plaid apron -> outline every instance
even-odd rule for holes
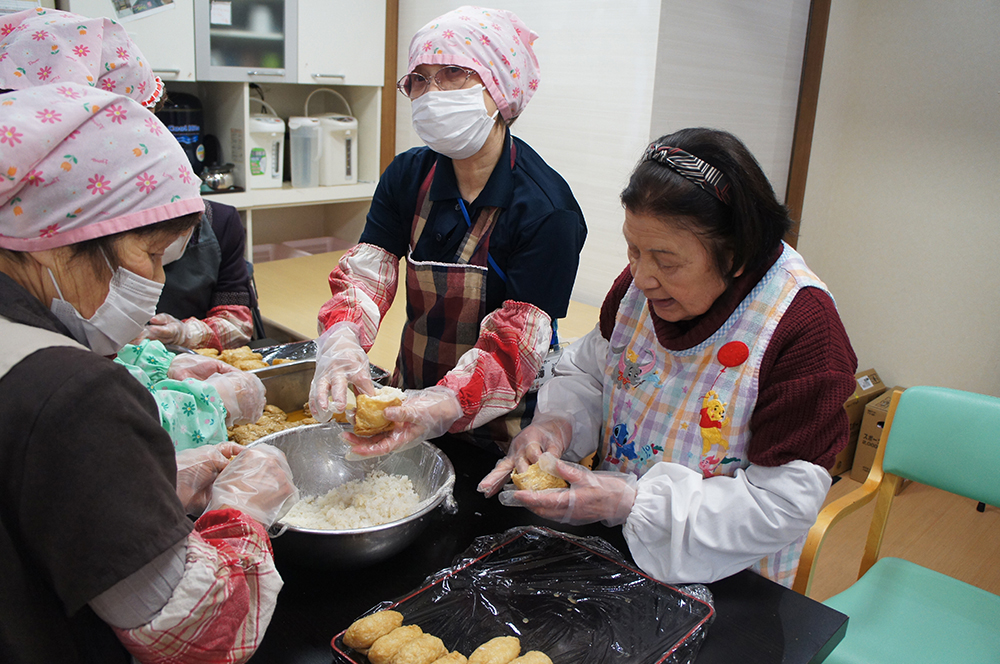
[[[392,384],[405,389],[422,389],[436,384],[478,340],[481,322],[486,317],[486,286],[489,238],[501,211],[499,207],[483,207],[468,229],[452,263],[413,260],[412,253],[423,231],[433,205],[429,193],[436,169],[436,162],[426,176],[419,190],[406,265],[407,315]],[[536,394],[526,395],[510,413],[473,430],[455,435],[484,449],[506,450],[511,439],[521,430],[525,413],[532,413]],[[511,167],[515,158],[515,148],[511,145]]]
[[[701,344],[683,351],[666,351],[658,343],[646,299],[633,283],[622,300],[610,342],[604,380],[604,419],[598,468],[631,473],[640,477],[661,460],[676,463],[701,472],[705,478],[717,475],[731,476],[750,465],[746,454],[751,436],[749,425],[759,392],[759,367],[777,324],[796,294],[804,287],[826,288],[794,250],[786,245],[780,258],[722,326]],[[761,560],[752,569],[785,586],[791,586],[805,536]]]

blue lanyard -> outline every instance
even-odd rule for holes
[[[508,282],[505,274],[497,265],[489,252],[487,256],[489,264],[494,270],[505,284]],[[468,228],[472,228],[471,220],[463,199],[459,198],[458,201]]]

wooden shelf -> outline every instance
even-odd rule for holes
[[[243,192],[202,194],[205,198],[230,205],[240,209],[265,209],[368,200],[372,198],[376,186],[376,182],[360,182],[356,184],[308,188],[294,188],[286,181],[281,188],[259,189]]]

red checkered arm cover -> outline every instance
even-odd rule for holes
[[[318,330],[320,334],[336,323],[343,321],[355,323],[361,331],[359,342],[366,353],[374,343],[381,321],[394,300],[398,283],[399,258],[382,248],[375,245],[361,243],[346,252],[328,277],[332,296],[321,308],[318,317]]]
[[[148,664],[175,662],[237,663],[246,661],[257,649],[272,615],[282,582],[274,564],[269,540],[263,526],[237,510],[225,509],[208,512],[199,519],[188,539],[184,575],[167,604],[149,623],[133,629],[113,629],[125,648],[139,661]]]
[[[489,314],[481,323],[479,338],[473,348],[462,355],[455,367],[438,383],[456,392],[464,414],[450,429],[452,433],[473,429],[511,411],[526,394],[541,366],[551,341],[551,321],[548,314],[532,304],[507,300],[501,308]]]
[[[204,319],[190,318],[184,321],[186,331],[190,338],[189,348],[213,348],[220,351],[240,347],[248,344],[252,336],[253,330],[252,314],[248,307],[240,305],[220,305],[210,309]]]

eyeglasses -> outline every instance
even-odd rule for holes
[[[422,95],[427,91],[432,80],[439,89],[446,91],[461,89],[470,77],[476,74],[475,70],[457,66],[444,66],[436,72],[429,78],[415,72],[403,76],[397,83],[398,90],[407,98],[414,99]]]

